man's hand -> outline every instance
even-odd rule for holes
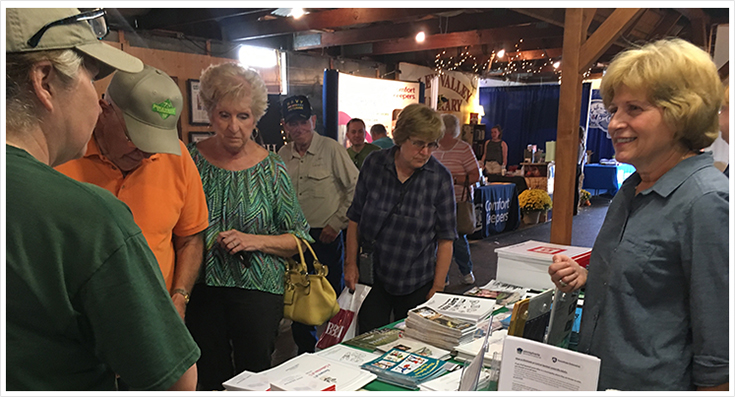
[[[179,293],[174,293],[171,298],[174,305],[178,313],[182,319],[183,320],[185,320],[186,304],[186,302],[184,296]]]
[[[359,278],[359,271],[358,267],[356,263],[352,262],[345,261],[344,268],[344,278],[346,287],[350,290],[354,291],[358,282]]]
[[[439,286],[435,285],[432,285],[432,287],[428,293],[426,297],[427,301],[437,292],[443,292],[444,290],[444,286],[443,284]]]
[[[587,276],[587,270],[579,265],[577,262],[565,255],[554,255],[552,258],[553,263],[549,266],[548,271],[551,277],[551,279],[558,289],[566,293],[580,289],[586,284]]]
[[[334,241],[338,234],[338,232],[334,230],[331,226],[328,225],[323,228],[321,233],[319,237],[319,241],[326,244],[332,243]]]

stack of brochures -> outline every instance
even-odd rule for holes
[[[463,319],[477,323],[477,322],[489,317],[493,312],[495,305],[495,299],[490,299],[482,297],[476,297],[443,293],[437,292],[422,306],[427,306],[444,315],[457,318]]]
[[[524,298],[528,292],[528,288],[501,282],[497,280],[492,280],[484,286],[474,287],[464,293],[465,295],[489,298],[495,299],[495,304],[494,311],[503,307],[512,307],[514,303]]]
[[[409,311],[406,323],[405,335],[414,339],[420,340],[443,349],[451,350],[456,346],[460,344],[470,342],[474,337],[474,333],[477,327],[477,323],[475,322],[444,315],[427,306],[420,306]]]
[[[411,389],[418,389],[418,385],[422,383],[436,378],[446,373],[448,364],[446,361],[435,359],[417,354],[408,352],[398,349],[392,349],[378,358],[362,365],[362,368],[375,374],[381,381]]]
[[[311,387],[313,391],[329,390],[342,391],[357,391],[367,384],[376,379],[376,375],[357,367],[338,362],[315,354],[304,353],[270,369],[256,373],[245,371],[223,383],[226,390],[239,391],[255,391],[272,390],[274,385],[280,389],[293,390],[304,390]],[[307,378],[312,378],[323,382],[309,382]]]
[[[507,334],[507,330],[499,330],[493,332],[488,338],[488,345],[487,350],[483,358],[483,366],[490,367],[492,363],[494,353],[502,354],[503,343]],[[458,345],[455,349],[456,353],[455,360],[460,361],[468,362],[475,358],[479,351],[480,351],[485,338],[478,338],[469,343]]]
[[[591,248],[562,245],[530,240],[525,242],[501,248],[495,250],[498,256],[496,279],[502,282],[534,289],[542,290],[555,287],[548,273],[548,266],[553,263],[552,257],[557,254],[567,256],[575,260],[582,266],[587,267],[591,253]]]
[[[445,360],[451,358],[451,352],[448,350],[442,349],[427,343],[407,336],[402,332],[400,332],[398,340],[382,345],[377,347],[378,351],[387,352],[393,349],[399,349],[410,353],[414,353],[436,359]]]
[[[401,329],[389,328],[382,328],[378,329],[375,329],[359,335],[342,343],[346,345],[355,347],[369,351],[375,351],[379,346],[397,341],[402,333]]]

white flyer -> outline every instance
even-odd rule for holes
[[[597,391],[600,363],[599,358],[527,339],[511,336],[507,336],[504,340],[498,385],[498,391]]]

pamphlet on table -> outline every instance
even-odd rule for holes
[[[377,359],[362,365],[362,368],[377,375],[378,379],[384,382],[412,389],[417,389],[420,383],[436,378],[447,372],[448,364],[446,361],[435,359],[417,354],[408,352],[398,349],[392,349]]]

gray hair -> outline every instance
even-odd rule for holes
[[[208,113],[211,113],[219,102],[224,99],[242,100],[249,97],[251,101],[251,111],[256,123],[264,115],[268,105],[267,100],[267,87],[258,72],[253,69],[247,68],[235,63],[225,63],[216,65],[211,65],[203,71],[200,77],[200,96]]]

